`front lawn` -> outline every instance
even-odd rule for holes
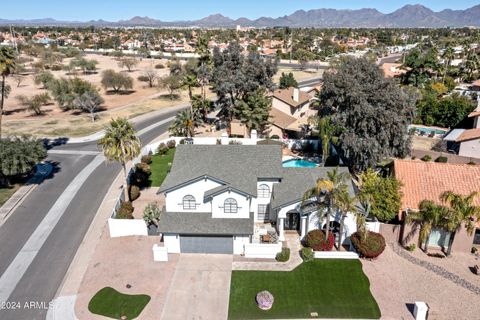
[[[150,300],[150,296],[146,295],[130,295],[121,293],[110,287],[105,287],[96,293],[94,297],[90,301],[88,307],[89,311],[95,314],[101,315],[115,319],[120,319],[123,315],[128,319],[134,319],[139,316],[139,315]]]
[[[369,281],[363,272],[360,261],[356,260],[334,259],[315,259],[314,261],[303,263],[291,272],[271,271],[232,271],[229,310],[229,319],[258,319],[287,318],[311,318],[310,313],[317,312],[319,318],[351,318],[378,319],[381,315],[379,308],[369,289]],[[264,290],[270,291],[274,297],[273,307],[269,311],[264,311],[258,308],[255,299],[256,294]]]
[[[165,155],[159,155],[157,154],[152,156],[152,163],[150,164],[151,168],[151,174],[149,178],[151,183],[151,187],[160,187],[170,169],[175,153],[175,148],[171,148],[173,149],[169,149]]]

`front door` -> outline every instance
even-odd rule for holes
[[[296,211],[291,211],[286,213],[286,216],[284,228],[286,230],[296,230],[298,231],[300,227],[300,216],[298,212]]]

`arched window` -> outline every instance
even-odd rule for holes
[[[236,200],[232,198],[229,198],[225,200],[224,205],[224,213],[237,213],[238,209],[237,202]]]
[[[270,198],[270,190],[269,186],[265,184],[260,184],[257,191],[258,198]]]
[[[196,204],[195,197],[194,197],[191,195],[186,195],[185,197],[184,195],[182,202],[184,211],[185,210],[195,210],[196,208]]]

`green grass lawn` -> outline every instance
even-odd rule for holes
[[[151,168],[150,182],[152,187],[160,187],[170,169],[171,164],[173,161],[175,150],[174,148],[169,150],[165,155],[152,155],[152,163],[150,164]]]
[[[140,314],[151,298],[147,295],[130,295],[121,293],[110,287],[105,287],[96,293],[94,297],[90,301],[88,307],[89,311],[95,314],[101,315],[119,320],[122,316],[126,316],[129,319],[135,319]]]
[[[0,188],[0,207],[21,187],[21,184],[15,184],[10,187],[4,187]]]
[[[311,318],[310,313],[317,311],[319,318],[359,318],[378,319],[381,315],[379,308],[369,289],[369,281],[363,272],[360,261],[356,260],[334,259],[315,259],[314,261],[303,263],[291,272],[269,271],[233,271],[232,275],[229,308],[229,319]],[[256,294],[264,289],[270,291],[274,297],[274,302],[271,310],[265,311],[258,308],[255,299]]]

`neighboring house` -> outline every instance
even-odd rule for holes
[[[447,134],[443,139],[443,140],[447,142],[447,148],[456,152],[461,156],[476,158],[480,158],[480,100],[479,105],[468,117],[473,119],[473,129],[454,129]]]
[[[394,160],[394,177],[402,183],[401,190],[402,194],[401,211],[398,218],[403,221],[407,212],[412,211],[418,211],[420,202],[424,200],[431,200],[441,205],[440,197],[443,192],[450,191],[463,195],[467,195],[475,191],[480,191],[480,166],[461,164],[438,163],[434,162],[427,162],[416,160]],[[480,225],[477,225],[476,235],[469,236],[464,227],[456,234],[452,249],[452,252],[470,252],[472,244],[480,245]],[[447,232],[439,229],[434,229],[429,238],[429,246],[433,247],[446,249],[451,235]],[[418,234],[411,234],[411,226],[405,224],[400,241],[404,241],[410,243],[418,243]],[[480,205],[480,197],[475,200],[475,205]],[[409,238],[410,234],[414,237]]]
[[[280,137],[288,136],[289,137],[301,137],[306,133],[306,129],[308,126],[308,117],[316,114],[316,111],[310,108],[312,96],[310,92],[305,92],[297,88],[290,87],[285,89],[278,89],[274,91],[272,99],[272,107],[270,113],[270,121],[272,122],[270,128],[270,136],[276,135]]]
[[[472,85],[471,89],[474,91],[480,91],[480,80],[477,80],[473,82]]]
[[[401,68],[403,64],[395,63],[385,63],[381,65],[381,67],[384,72],[386,78],[393,78],[400,77],[408,71],[406,70]]]
[[[275,233],[279,241],[284,241],[284,233],[289,230],[296,231],[303,237],[308,231],[322,227],[323,221],[319,221],[316,212],[318,208],[311,204],[301,205],[304,192],[315,185],[317,179],[327,177],[328,168],[283,168],[281,146],[273,145],[178,145],[170,172],[158,192],[165,195],[166,207],[159,220],[159,232],[163,234],[164,243],[169,253],[214,253],[243,254],[245,245],[252,243],[260,243],[260,236],[267,226]],[[356,231],[355,217],[349,214],[346,220],[344,239],[348,245],[350,234]],[[331,218],[332,227],[338,226],[339,216]],[[348,181],[350,192],[354,193],[351,181]],[[340,173],[348,170],[345,168],[339,168]]]

